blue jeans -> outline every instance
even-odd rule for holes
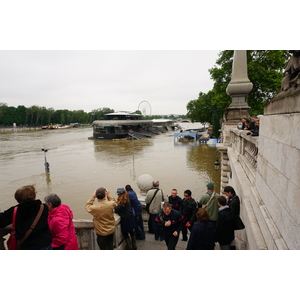
[[[136,238],[139,239],[145,239],[145,235],[144,230],[143,221],[141,213],[136,213],[135,217],[136,227],[135,226],[136,232]]]
[[[150,214],[150,220],[152,224],[152,228],[153,232],[155,235],[155,240],[158,240],[160,237],[160,240],[163,240],[164,239],[164,235],[163,228],[162,229],[159,225],[158,227],[156,220],[155,222],[155,217],[156,219],[157,214]]]

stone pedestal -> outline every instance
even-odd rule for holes
[[[146,210],[145,208],[146,208],[145,198],[147,194],[148,190],[152,188],[154,179],[153,178],[151,175],[147,174],[144,174],[140,176],[137,181],[137,186],[139,187],[140,191],[140,192],[137,196],[143,207],[142,216],[144,223],[144,230],[148,230],[148,225],[149,215]]]
[[[253,85],[248,78],[247,65],[247,54],[245,50],[235,50],[234,55],[232,70],[232,77],[230,82],[226,90],[227,94],[232,97],[232,102],[224,114],[224,118],[227,125],[238,124],[243,117],[249,118],[249,113],[248,111],[250,108],[246,102],[245,98],[252,89]]]

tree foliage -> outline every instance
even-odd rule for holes
[[[285,64],[290,55],[286,50],[247,50],[248,79],[253,83],[253,88],[247,97],[246,100],[251,108],[249,113],[252,115],[262,114],[265,105],[274,95],[280,91],[282,77]],[[234,50],[221,51],[214,67],[209,70],[210,75],[214,82],[213,89],[206,94],[201,92],[199,94],[198,99],[192,100],[187,104],[187,116],[194,121],[214,123],[220,123],[215,119],[222,118],[224,112],[231,103],[231,97],[226,94],[226,89],[231,79]]]
[[[19,126],[21,125],[36,126],[52,124],[59,124],[80,123],[85,124],[92,123],[94,120],[104,118],[105,114],[114,112],[114,110],[109,108],[102,108],[94,110],[88,114],[82,110],[78,110],[70,111],[66,109],[60,110],[55,110],[52,108],[41,107],[36,105],[27,108],[22,105],[17,107],[9,106],[5,103],[0,103],[0,125],[11,125],[15,123]]]

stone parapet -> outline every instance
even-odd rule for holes
[[[299,102],[300,94],[300,89],[292,93],[291,91],[285,94],[279,95],[273,98],[270,102],[266,104],[264,110],[264,114],[265,116],[270,115],[287,114],[294,113],[300,113],[300,100]]]
[[[99,250],[96,233],[94,231],[93,220],[89,219],[88,220],[78,219],[73,220],[77,237],[78,245],[80,250]],[[115,213],[116,229],[114,235],[114,250],[121,250],[125,249],[125,245],[124,238],[121,231],[120,216]],[[11,226],[8,226],[4,229],[0,229],[0,250],[4,250],[7,249],[6,241],[9,237],[9,233],[11,232]]]

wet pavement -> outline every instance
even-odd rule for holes
[[[167,247],[165,241],[156,241],[154,237],[154,234],[149,234],[151,233],[146,232],[146,239],[144,240],[137,240],[137,249],[140,250],[167,250]],[[182,237],[181,232],[179,238],[176,248],[176,250],[185,250],[187,246],[188,241],[181,241]],[[219,246],[217,242],[215,249],[216,250],[220,249],[219,248]]]

